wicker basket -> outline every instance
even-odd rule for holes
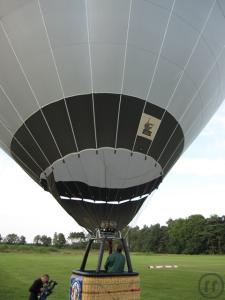
[[[140,300],[140,280],[138,275],[134,276],[117,276],[97,277],[81,276],[74,274],[71,279],[73,278],[73,282],[80,282],[80,289],[79,293],[74,292],[71,297],[71,300]]]

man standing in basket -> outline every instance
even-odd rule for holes
[[[108,257],[105,264],[105,268],[106,272],[111,273],[120,273],[124,272],[125,260],[125,258],[123,254],[122,253],[122,246],[120,245],[118,245],[116,251],[115,251],[111,254]]]

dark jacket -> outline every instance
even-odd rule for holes
[[[33,294],[37,295],[41,292],[41,288],[43,288],[43,283],[40,277],[39,279],[35,280],[29,290],[29,292],[33,293]]]

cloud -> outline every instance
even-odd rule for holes
[[[215,133],[214,129],[208,126],[201,132],[201,136],[208,137],[212,137]]]
[[[216,117],[216,120],[215,120],[218,125],[220,130],[225,130],[225,113],[224,111],[224,115],[220,115]]]
[[[210,125],[218,127],[218,125],[220,129],[225,130],[225,100],[222,105],[221,105],[219,109],[210,122]]]
[[[179,218],[185,218],[193,214],[201,214],[205,217],[208,217],[213,214],[223,215],[225,214],[224,199],[225,187],[224,185],[206,184],[199,184],[198,180],[196,185],[191,184],[188,180],[181,185],[177,185],[174,179],[176,177],[168,175],[167,181],[163,182],[159,188],[145,206],[138,219],[133,222],[132,226],[138,225],[142,226],[145,224],[149,225],[158,223],[165,224],[170,218],[174,219]]]
[[[225,159],[223,158],[208,159],[204,158],[183,158],[174,166],[173,171],[176,174],[200,176],[225,176]]]
[[[224,135],[225,129],[225,100],[218,110],[214,115],[212,118],[201,133],[200,135],[206,137],[214,137],[215,135],[217,136]]]

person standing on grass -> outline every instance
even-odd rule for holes
[[[43,275],[39,278],[35,280],[29,290],[30,293],[29,300],[38,300],[38,297],[43,290],[43,285],[47,283],[48,283],[49,279],[49,275],[47,274],[45,274]]]
[[[125,260],[125,258],[123,254],[122,253],[122,246],[120,245],[118,245],[116,251],[115,251],[111,254],[108,257],[105,264],[105,268],[106,272],[111,273],[120,273],[124,272]]]

